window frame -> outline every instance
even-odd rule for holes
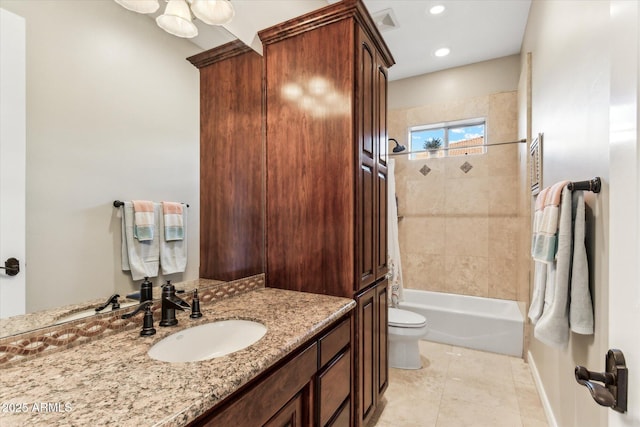
[[[449,133],[451,129],[463,127],[482,125],[484,128],[482,152],[477,154],[485,154],[487,142],[487,122],[485,117],[476,117],[476,118],[456,120],[409,127],[408,131],[409,151],[409,159],[440,158],[449,157]],[[431,153],[422,147],[418,149],[413,146],[413,133],[426,130],[443,130],[444,137],[442,147],[435,153]],[[460,149],[465,148],[460,146]]]

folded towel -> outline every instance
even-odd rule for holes
[[[160,253],[160,263],[162,270],[162,274],[166,275],[185,271],[187,262],[187,224],[186,217],[187,209],[182,209],[182,214],[180,217],[180,221],[182,225],[182,239],[178,240],[168,240],[167,238],[165,219],[167,215],[160,215],[160,223],[161,221],[160,229],[165,228],[165,239],[159,239]],[[169,214],[173,216],[178,214]]]
[[[131,271],[133,280],[140,280],[146,277],[155,277],[158,275],[159,263],[160,258],[158,233],[154,232],[156,238],[151,240],[141,241],[134,237],[134,220],[135,216],[133,204],[130,202],[124,202],[121,214],[122,227],[121,228],[122,242],[121,249],[122,271]],[[160,205],[158,204],[158,213],[160,209]]]
[[[553,262],[557,250],[559,206],[563,188],[567,185],[569,181],[563,181],[553,185],[552,187],[543,189],[538,196],[534,218],[532,246],[532,256],[535,261],[548,263]]]
[[[181,203],[162,201],[163,208],[164,222],[164,240],[167,241],[183,240],[184,234],[183,207]]]
[[[559,212],[556,261],[548,264],[544,306],[542,313],[534,328],[534,336],[543,343],[556,348],[562,348],[567,345],[569,337],[569,286],[571,266],[573,238],[572,233],[572,192],[567,188],[566,181],[563,185],[562,196]]]
[[[138,241],[151,241],[154,237],[155,221],[154,208],[154,204],[152,201],[132,200],[134,211],[134,237],[138,239]]]
[[[592,301],[589,286],[589,281],[588,262],[585,244],[585,231],[586,225],[584,195],[583,191],[573,191],[573,198],[574,224],[574,237],[571,282],[571,288],[570,311],[569,317],[571,330],[576,333],[590,335],[594,333],[594,325]]]

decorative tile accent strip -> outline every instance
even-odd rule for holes
[[[121,319],[121,315],[129,311],[125,309],[119,311],[115,314],[110,312],[36,330],[0,339],[0,367],[6,367],[45,354],[66,349],[125,330],[140,328],[142,323],[139,315],[129,319]],[[175,284],[179,288],[189,289],[180,297],[187,300],[192,296],[193,290],[199,286],[199,295],[201,303],[211,303],[257,289],[265,287],[265,277],[263,273],[258,275],[229,282],[221,282],[204,279],[188,282]],[[153,304],[154,320],[160,320],[160,300]],[[130,310],[136,309],[134,305]]]
[[[460,167],[460,168],[465,174],[469,172],[473,167],[469,162],[465,161]]]
[[[419,171],[425,176],[432,170],[425,164]]]

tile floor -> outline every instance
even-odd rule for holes
[[[403,370],[390,368],[389,384],[379,411],[374,416],[369,426],[386,427],[415,426],[429,427],[549,427],[528,366],[522,359],[503,355],[462,348],[444,344],[421,341],[420,346],[423,367],[419,370]]]

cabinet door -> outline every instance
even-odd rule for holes
[[[376,68],[375,53],[369,40],[361,29],[359,33],[358,58],[357,94],[356,98],[357,108],[357,130],[358,136],[359,172],[357,192],[358,208],[356,219],[356,225],[358,234],[357,245],[357,253],[359,272],[359,284],[357,290],[361,290],[375,282],[375,272],[377,261],[376,240],[377,226],[374,220],[378,202],[376,178],[376,123],[375,92]]]
[[[376,106],[376,142],[377,146],[376,167],[376,191],[378,198],[376,205],[377,211],[377,215],[375,215],[377,229],[376,234],[377,238],[375,243],[376,255],[376,264],[375,279],[378,280],[384,278],[388,271],[387,261],[388,257],[387,228],[387,197],[389,196],[387,190],[387,154],[388,146],[387,123],[387,77],[385,68],[378,64],[376,67],[376,83],[377,87],[376,94],[377,99]]]
[[[388,384],[388,298],[388,280],[385,279],[376,286],[376,291],[377,299],[376,303],[377,307],[378,340],[377,375],[377,387],[378,401],[383,396]]]
[[[375,286],[356,297],[358,308],[357,335],[358,354],[357,356],[358,384],[359,391],[355,394],[358,396],[357,411],[358,420],[365,426],[375,410],[378,395],[376,383],[377,379],[377,359],[376,355],[377,351],[378,336],[377,313],[377,298]]]
[[[305,425],[304,420],[304,403],[305,399],[303,393],[299,393],[289,402],[271,419],[263,427],[302,427]]]

